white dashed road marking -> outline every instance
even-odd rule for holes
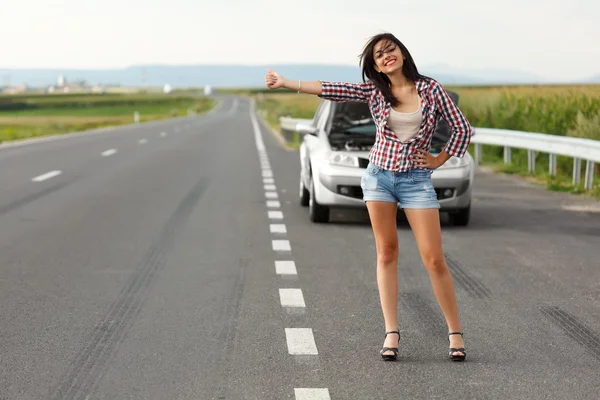
[[[281,202],[273,199],[279,198],[276,188],[271,167],[255,113],[255,103],[252,101],[250,112],[255,138],[255,142],[259,157],[266,199],[272,199],[266,201],[267,208],[281,208]],[[289,355],[319,355],[311,328],[285,328],[286,339]],[[302,290],[298,288],[279,288],[281,306],[288,309],[304,309],[306,306]],[[331,400],[328,388],[294,388],[296,400]],[[298,275],[294,260],[275,261],[276,275]],[[274,251],[291,251],[291,246],[289,240],[272,240],[272,247]],[[286,224],[276,224],[272,223],[269,230],[273,234],[287,234]],[[283,212],[268,210],[268,218],[272,220],[284,220]],[[285,190],[281,190],[284,195]]]
[[[328,389],[314,388],[295,388],[295,400],[331,400]]]
[[[277,220],[283,219],[283,213],[280,211],[269,211],[268,214],[269,219],[279,219]]]
[[[288,351],[290,355],[317,355],[318,353],[312,330],[311,328],[285,328]]]
[[[56,170],[38,176],[33,178],[32,181],[35,182],[41,182],[59,175],[63,172]]]
[[[160,134],[161,135],[159,136],[163,138],[167,136],[167,133],[165,132],[161,132]],[[176,132],[177,131],[180,129],[176,128]]]
[[[292,249],[288,240],[273,240],[272,243],[272,247],[274,251],[289,251]]]
[[[110,149],[101,153],[102,156],[109,156],[113,155],[117,153],[117,150],[115,149]]]
[[[297,275],[297,270],[294,261],[275,261],[275,264],[276,274],[281,275]]]
[[[145,144],[147,143],[147,139],[140,139],[139,142],[141,144]]]
[[[285,225],[283,224],[271,224],[270,227],[270,232],[273,233],[287,233],[287,230]]]
[[[282,307],[306,307],[302,291],[301,289],[279,289],[280,300]]]

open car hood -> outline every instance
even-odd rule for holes
[[[328,134],[333,145],[345,146],[346,150],[354,148],[353,144],[359,146],[354,150],[364,150],[364,146],[373,145],[375,141],[376,133],[376,127],[374,123],[367,103],[347,102],[334,103],[333,114]],[[441,151],[448,141],[452,133],[448,125],[444,119],[440,117],[432,139],[432,151],[437,152]],[[454,92],[448,91],[449,95],[456,105],[458,104],[459,98],[458,94]]]

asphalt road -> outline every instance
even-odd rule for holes
[[[0,149],[0,399],[455,399],[598,399],[600,388],[600,219],[598,203],[562,193],[551,193],[518,179],[477,172],[471,226],[458,228],[442,223],[444,247],[455,281],[468,356],[467,363],[448,363],[446,329],[407,223],[398,222],[400,248],[399,275],[400,361],[385,364],[378,357],[384,334],[377,292],[373,235],[365,211],[336,212],[331,224],[310,224],[306,209],[298,206],[298,158],[296,152],[284,149],[270,131],[256,120],[247,99],[224,97],[217,109],[207,115],[120,128]]]

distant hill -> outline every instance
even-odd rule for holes
[[[598,83],[600,83],[600,74],[593,76],[590,78],[589,77],[589,82]]]
[[[6,84],[17,85],[22,83],[36,87],[54,85],[61,74],[70,82],[84,80],[91,84],[129,86],[140,87],[145,86],[160,87],[168,83],[175,87],[200,87],[206,85],[218,87],[260,87],[264,85],[264,76],[267,66],[290,78],[306,80],[318,80],[362,81],[359,66],[306,64],[283,64],[281,65],[248,66],[240,65],[158,65],[136,66],[120,69],[87,70],[65,69],[22,69],[16,70],[0,69],[0,85]],[[470,84],[474,85],[487,84],[507,84],[552,83],[533,74],[517,70],[493,69],[462,69],[441,65],[433,65],[421,69],[422,73],[438,80],[444,84]],[[600,82],[600,75],[594,78],[596,82]]]

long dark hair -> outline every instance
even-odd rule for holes
[[[402,68],[402,72],[405,77],[414,83],[419,79],[432,79],[424,75],[420,74],[412,57],[406,46],[391,33],[381,33],[372,37],[365,46],[360,58],[360,63],[362,67],[362,77],[364,81],[370,80],[378,87],[386,99],[394,107],[399,103],[392,93],[390,86],[390,80],[384,73],[380,73],[375,70],[375,61],[373,55],[373,51],[376,44],[382,40],[392,42],[399,46],[402,54],[405,58]]]

